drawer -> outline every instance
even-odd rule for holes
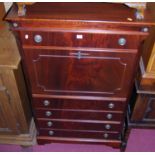
[[[139,35],[134,35],[136,34],[131,35],[117,34],[109,34],[105,33],[101,34],[97,33],[91,33],[67,32],[49,32],[29,31],[21,31],[21,36],[22,44],[25,45],[44,46],[52,46],[71,47],[86,47],[109,48],[128,49],[137,49],[139,45],[141,39]]]
[[[82,110],[96,110],[101,111],[105,110],[112,111],[124,111],[126,106],[126,102],[116,101],[106,101],[90,100],[72,99],[61,99],[43,98],[33,98],[33,104],[35,108],[47,108],[63,110],[62,109]]]
[[[37,109],[35,110],[35,114],[37,118],[42,118],[59,119],[68,119],[85,120],[102,120],[109,121],[107,120],[112,121],[121,121],[123,117],[123,113],[110,111],[105,111],[83,110],[76,111],[74,110],[63,110],[65,109],[59,110],[55,110],[47,108],[40,108],[42,109]]]
[[[55,129],[72,130],[87,130],[104,131],[115,131],[120,132],[122,127],[121,123],[119,122],[98,121],[94,121],[90,120],[90,121],[75,120],[63,119],[65,120],[47,119],[37,119],[37,123],[39,128],[46,128]]]
[[[118,140],[120,138],[120,134],[117,132],[104,132],[88,131],[84,131],[70,130],[66,130],[50,129],[52,130],[48,129],[40,129],[39,132],[39,136],[43,136],[58,137],[79,138],[88,138],[103,139],[111,140],[113,139]]]

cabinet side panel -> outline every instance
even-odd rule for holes
[[[25,78],[24,80],[23,72],[20,64],[17,70],[14,70],[15,78],[17,85],[18,92],[19,94],[21,107],[20,112],[24,114],[23,117],[24,121],[25,120],[22,126],[22,130],[24,131],[26,126],[26,130],[29,127],[31,119],[32,119],[32,113],[31,108],[30,101],[27,91],[25,83]],[[21,122],[22,124],[22,121]]]

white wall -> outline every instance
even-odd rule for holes
[[[4,2],[4,4],[6,12],[8,11],[8,10],[11,6],[13,2]]]

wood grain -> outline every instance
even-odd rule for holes
[[[92,138],[96,139],[111,140],[119,140],[119,133],[115,132],[106,132],[100,131],[102,132],[90,131],[84,131],[68,130],[48,129],[41,129],[39,132],[39,136],[49,136],[49,131],[53,131],[53,135],[49,137],[61,137],[76,138],[87,138],[94,139]],[[106,138],[104,138],[104,134],[108,134],[108,137]]]
[[[4,28],[5,24],[4,20],[3,22],[2,20],[5,14],[5,10],[3,2],[0,2],[0,29],[3,28]]]
[[[61,120],[57,119],[37,119],[37,123],[39,128],[48,128],[47,125],[48,120],[53,122],[53,126],[51,128],[59,129],[74,130],[87,130],[92,131],[90,130],[101,131],[113,131],[120,132],[122,127],[122,126],[121,122],[117,122],[113,121],[114,122],[102,121],[93,121],[77,120],[65,119]],[[110,125],[111,126],[110,129],[106,129],[106,125]]]
[[[38,118],[59,119],[72,119],[79,120],[77,119],[82,120],[97,120],[114,121],[120,121],[123,116],[122,112],[108,111],[104,111],[86,110],[84,111],[75,109],[73,110],[66,110],[62,109],[58,110],[53,108],[54,109],[45,108],[43,109],[36,109],[35,112],[35,116]],[[47,111],[48,112],[51,112],[51,116],[46,116]],[[109,114],[112,115],[112,118],[108,119],[108,116]]]
[[[105,110],[110,111],[110,110],[122,112],[125,108],[126,102],[119,100],[113,100],[110,98],[108,98],[112,100],[104,100],[99,98],[98,100],[95,98],[91,100],[89,96],[88,98],[90,99],[84,99],[80,97],[81,98],[75,98],[73,95],[73,98],[67,98],[67,99],[63,97],[61,98],[58,96],[55,98],[41,97],[33,98],[33,106],[36,108],[44,108],[46,107],[50,109],[66,109],[75,110],[73,109],[82,110],[93,110],[100,111]],[[45,106],[44,103],[45,100],[49,101],[51,103],[47,106]],[[109,104],[111,103],[115,105],[114,106],[113,108],[109,108]]]
[[[28,86],[31,94],[34,114],[39,135],[37,137],[38,143],[42,144],[54,142],[104,144],[119,148],[123,141],[123,137],[116,138],[112,133],[124,134],[124,123],[127,110],[127,104],[132,90],[140,56],[142,53],[143,44],[152,30],[152,25],[155,25],[148,10],[145,11],[145,17],[142,21],[135,20],[135,9],[132,9],[122,4],[104,3],[37,3],[27,7],[27,15],[18,18],[17,7],[15,4],[5,18],[10,24],[11,30],[16,33],[16,38],[19,44],[20,51],[23,61]],[[108,141],[99,137],[101,132],[105,133],[105,131],[113,135]],[[106,119],[106,114],[110,112],[116,117],[111,120]],[[56,136],[48,136],[49,130],[55,130]],[[119,42],[120,37],[126,40],[125,44],[121,46]],[[40,35],[41,40],[38,44],[35,39],[36,35]],[[44,114],[48,111],[54,114],[48,117]],[[93,131],[98,132],[91,137],[89,133]],[[54,124],[50,127],[46,124],[50,121]],[[111,110],[108,105],[115,105]],[[149,31],[144,32],[144,28]],[[110,124],[111,128],[107,128]],[[117,114],[123,114],[118,116]]]
[[[72,47],[77,47],[96,48],[107,48],[126,49],[135,49],[139,48],[139,43],[143,41],[146,37],[147,34],[144,34],[144,36],[141,36],[133,33],[127,34],[116,34],[117,33],[113,32],[114,34],[107,34],[109,32],[102,33],[105,31],[98,33],[93,33],[79,32],[75,30],[71,30],[75,32],[74,33],[68,32],[66,31],[65,33],[62,29],[62,33],[61,31],[57,32],[44,32],[34,31],[36,32],[31,31],[21,32],[21,37],[22,43],[23,45],[40,46],[45,46]],[[36,43],[34,39],[36,35],[40,35],[42,37],[42,41],[40,43]],[[119,40],[120,38],[124,38],[126,40],[126,44],[122,46],[119,44]],[[77,37],[78,35],[82,36],[82,39],[78,39]],[[28,39],[25,39],[25,36],[28,35]],[[112,33],[112,31],[110,31],[111,33]]]
[[[13,35],[9,30],[8,32],[8,28],[10,28],[6,25],[5,27],[0,29],[0,44],[1,42],[0,51],[0,66],[1,68],[12,69],[10,68],[15,69],[17,69],[17,67],[21,59],[21,58],[18,51],[19,51],[17,46],[16,43],[15,37]],[[9,47],[8,45],[9,43]]]
[[[8,31],[8,27],[7,25],[1,29],[0,30],[0,85],[0,138],[0,143],[5,144],[13,144],[26,145],[30,145],[34,144],[36,132],[35,130],[34,123],[33,121],[33,130],[32,128],[32,124],[31,122],[32,118],[32,114],[30,110],[29,100],[27,94],[24,77],[23,78],[23,73],[22,71],[20,62],[21,60],[16,43],[15,39],[12,33]],[[32,134],[33,136],[30,135]]]
[[[9,20],[14,19],[14,21],[42,21],[42,20],[46,21],[50,21],[54,19],[59,20],[78,20],[79,22],[83,20],[84,21],[100,21],[104,23],[117,23],[133,25],[153,25],[154,23],[152,22],[153,20],[148,10],[145,11],[145,19],[141,21],[137,21],[134,14],[135,10],[135,9],[128,8],[128,7],[122,4],[104,3],[90,3],[85,3],[74,3],[36,3],[30,6],[27,6],[27,12],[26,16],[22,17],[19,17],[18,14],[17,10],[17,6],[14,6],[11,10],[6,19]],[[128,21],[127,17],[132,19],[132,21]]]

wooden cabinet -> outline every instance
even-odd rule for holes
[[[132,99],[131,104],[130,121],[130,127],[139,128],[155,128],[155,27],[152,27],[151,34],[145,44],[144,47],[140,61],[139,66],[139,67],[135,82],[136,88],[136,89],[133,93],[133,101]],[[155,20],[155,12],[154,10],[155,4],[151,3],[150,5],[149,3],[149,8],[153,17],[154,17]]]
[[[0,143],[5,144],[16,144],[20,145],[27,146],[35,144],[35,139],[36,131],[33,119],[32,118],[32,113],[30,109],[30,103],[27,94],[23,72],[21,68],[21,60],[16,43],[15,39],[11,32],[8,31],[8,27],[7,25],[3,23],[3,27],[0,28]],[[0,3],[0,6],[3,7],[2,3]]]
[[[6,20],[9,21],[11,28],[14,32],[21,48],[20,52],[23,59],[24,67],[31,94],[34,115],[38,131],[37,141],[40,144],[55,142],[104,144],[119,148],[123,142],[123,136],[125,126],[124,122],[126,115],[128,102],[133,85],[136,71],[141,53],[141,49],[145,40],[148,36],[152,25],[154,24],[150,18],[147,18],[141,21],[136,20],[134,14],[135,10],[127,7],[122,4],[102,3],[37,3],[27,7],[27,15],[18,18],[18,10],[15,4],[6,16]],[[146,12],[146,17],[150,17],[148,12]]]
[[[155,127],[155,122],[154,124],[155,118],[155,100],[154,95],[146,94],[139,93],[137,97],[136,102],[133,113],[131,119],[131,128],[132,126],[135,127],[139,127],[150,128]],[[141,109],[140,113],[139,110],[139,109]]]
[[[4,75],[6,74],[1,72],[0,75],[0,81],[1,79],[0,84],[1,82],[0,89],[0,110],[1,108],[0,113],[0,133],[3,134],[18,134],[18,125],[17,127],[18,123],[16,119],[15,120],[15,115],[13,111],[12,110],[12,106],[10,100],[10,93],[5,86],[5,84],[3,80],[2,82],[2,77],[4,80],[7,76],[11,76],[10,75],[6,73],[8,75]],[[13,119],[10,119],[11,118]]]
[[[5,9],[3,3],[1,1],[0,6],[0,19],[5,15]],[[5,23],[4,25],[4,21],[0,20],[0,24],[0,28],[4,27]]]
[[[18,53],[18,49],[17,49],[15,40],[12,33],[5,29],[1,29],[0,32],[1,37],[0,41],[1,45],[0,50],[0,143],[25,145],[31,145],[35,144],[35,136],[36,134],[35,127],[30,108],[30,103],[28,98],[26,89],[25,85],[25,81],[23,75],[20,62],[20,57]]]

